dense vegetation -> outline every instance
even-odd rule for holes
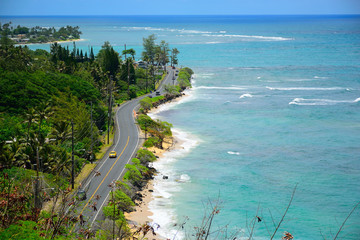
[[[146,69],[138,68],[134,62],[135,51],[131,49],[125,50],[120,54],[113,49],[109,42],[105,42],[100,51],[95,56],[92,47],[89,52],[84,52],[75,45],[70,49],[55,43],[51,45],[50,52],[39,50],[34,51],[22,46],[14,46],[10,41],[0,41],[0,205],[2,212],[0,223],[0,239],[24,239],[28,236],[35,239],[86,237],[94,236],[92,232],[85,228],[76,233],[70,233],[69,229],[78,220],[75,206],[73,211],[67,211],[68,207],[77,205],[71,191],[72,163],[71,156],[73,151],[76,176],[84,165],[95,160],[95,154],[105,142],[102,132],[108,130],[108,120],[111,128],[114,121],[108,118],[108,111],[112,112],[112,107],[116,104],[155,90],[164,72],[163,66],[168,63],[177,64],[178,49],[170,50],[164,40],[158,46],[153,35],[144,39],[143,59],[151,63]],[[110,205],[104,208],[104,214],[111,219],[114,207],[117,213],[113,217],[121,226],[124,222],[121,212],[131,211],[134,201],[139,198],[137,192],[152,175],[154,171],[148,164],[156,159],[153,154],[145,149],[141,149],[133,160],[126,167],[127,171],[122,182],[117,183],[110,201]],[[170,124],[151,120],[147,129],[158,146],[166,135],[171,135]],[[104,228],[96,238],[106,238],[107,232]],[[49,200],[54,203],[51,209],[43,208]],[[157,97],[152,100],[152,106],[157,103],[165,97]],[[16,32],[29,31],[18,26]],[[2,33],[10,27],[1,25]],[[181,88],[176,87],[177,95]],[[74,143],[72,150],[72,139]]]
[[[30,28],[23,26],[18,25],[16,28],[11,25],[11,22],[8,23],[0,24],[0,36],[8,38],[17,43],[42,43],[58,41],[73,40],[80,39],[81,32],[78,26],[75,27],[69,26],[59,28],[58,30],[53,27],[42,27],[38,26]]]

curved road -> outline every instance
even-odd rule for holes
[[[87,195],[87,200],[82,201],[82,205],[79,209],[79,214],[83,215],[87,225],[92,228],[95,229],[99,227],[99,220],[103,220],[102,208],[108,201],[109,194],[112,189],[111,185],[114,180],[118,180],[124,173],[125,167],[135,155],[138,148],[140,139],[139,138],[138,126],[135,124],[134,111],[138,106],[140,100],[147,96],[144,96],[134,99],[120,106],[116,113],[115,120],[116,118],[116,132],[113,146],[108,151],[104,157],[99,163],[83,185]],[[168,73],[163,81],[160,85],[157,90],[160,94],[164,94],[163,86],[167,84],[174,84],[174,76],[175,70],[169,67],[167,69]],[[108,155],[109,151],[117,151],[117,158],[109,158]],[[101,174],[96,176],[95,172],[99,172]],[[93,206],[97,207],[95,210]]]

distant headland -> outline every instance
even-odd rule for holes
[[[0,23],[0,38],[5,38],[9,39],[12,43],[17,44],[25,44],[44,43],[48,43],[70,41],[76,41],[80,40],[80,35],[83,33],[80,31],[78,26],[73,27],[73,26],[60,27],[58,30],[54,27],[43,27],[37,26],[29,28],[27,27],[18,25],[17,27],[13,27],[11,22],[3,24]]]

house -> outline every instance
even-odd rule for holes
[[[147,62],[143,61],[139,61],[134,64],[138,65],[136,66],[143,69],[147,69],[147,64],[148,66]]]

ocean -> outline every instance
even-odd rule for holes
[[[149,205],[154,214],[151,218],[160,225],[159,233],[171,239],[194,239],[195,227],[200,227],[205,213],[211,212],[218,199],[219,212],[215,215],[212,227],[212,239],[223,239],[233,233],[240,239],[247,239],[253,230],[253,239],[269,239],[287,207],[296,187],[290,207],[274,239],[281,239],[285,231],[291,233],[295,239],[325,239],[334,238],[342,223],[360,199],[360,16],[129,16],[125,17],[0,17],[2,23],[11,20],[14,25],[60,27],[66,25],[79,25],[85,40],[76,43],[79,48],[86,50],[92,45],[97,52],[105,41],[109,41],[117,51],[122,51],[125,45],[136,50],[136,58],[140,59],[142,48],[142,38],[155,33],[158,41],[163,40],[179,50],[179,66],[188,66],[195,71],[192,81],[193,86],[180,101],[161,106],[152,116],[173,124],[174,135],[181,140],[181,147],[165,154],[164,158],[154,164],[160,173],[155,180],[155,199]],[[360,208],[350,216],[338,238],[360,240]],[[29,47],[49,50],[49,45],[35,45]],[[170,179],[163,179],[161,175],[167,175]]]

